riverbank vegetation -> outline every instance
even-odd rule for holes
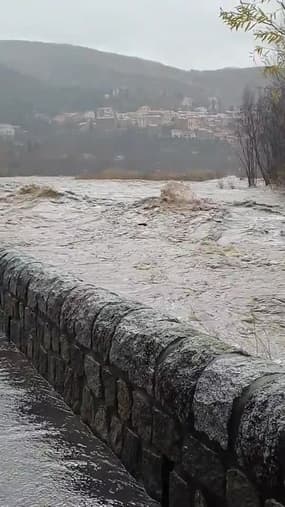
[[[263,62],[265,72],[270,78],[269,84],[257,94],[247,88],[244,92],[240,117],[237,123],[237,132],[239,143],[239,152],[242,165],[247,175],[249,186],[254,186],[260,174],[266,185],[274,184],[285,185],[285,50],[285,3],[281,0],[254,0],[247,2],[242,1],[231,11],[221,10],[221,16],[224,22],[233,30],[242,30],[253,33],[255,43],[254,56]]]

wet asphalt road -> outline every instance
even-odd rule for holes
[[[154,507],[156,504],[150,500],[144,491],[125,470],[118,460],[106,446],[93,436],[79,418],[72,413],[59,396],[37,373],[22,354],[2,336],[0,342],[0,507],[88,507],[115,506]]]

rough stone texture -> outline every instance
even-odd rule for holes
[[[82,398],[81,411],[80,410],[82,420],[90,426],[93,420],[94,416],[94,408],[93,401],[90,389],[86,386],[84,386],[82,394]]]
[[[21,342],[22,330],[21,323],[17,320],[11,319],[10,322],[10,336],[13,337],[13,340],[17,347],[20,348],[21,346]]]
[[[84,352],[76,345],[71,345],[70,350],[70,366],[77,376],[81,378],[84,376],[84,357],[85,359]]]
[[[132,402],[131,395],[129,389],[127,385],[124,381],[118,379],[117,384],[117,388],[118,410],[118,414],[122,421],[126,422],[129,420],[131,413]]]
[[[28,259],[26,258],[13,257],[10,261],[8,261],[3,272],[2,277],[2,287],[7,291],[9,290],[12,295],[16,296],[16,292],[17,282],[19,276],[22,270],[26,267],[28,263]]]
[[[48,371],[48,355],[46,351],[43,346],[40,346],[39,355],[39,373],[45,377],[47,377]],[[33,354],[31,349],[30,355],[27,356],[31,359]],[[32,342],[30,342],[31,344],[31,348],[32,346]]]
[[[115,407],[117,402],[116,393],[116,381],[110,370],[107,368],[103,368],[102,371],[102,376],[104,389],[104,393],[105,405],[108,407]]]
[[[65,372],[64,393],[64,398],[67,404],[72,408],[75,413],[79,413],[81,406],[82,384],[82,380],[71,368],[67,368]]]
[[[244,390],[254,381],[262,376],[283,371],[281,367],[270,362],[257,358],[247,357],[237,354],[231,354],[215,359],[203,372],[198,381],[195,393],[193,406],[195,429],[200,432],[204,432],[210,440],[213,440],[219,443],[223,449],[227,448],[229,440],[228,429],[228,424],[231,416],[234,401],[241,396]]]
[[[133,394],[132,420],[132,424],[135,430],[144,442],[148,443],[151,441],[152,433],[152,408],[148,399],[143,393],[136,391]]]
[[[125,316],[136,310],[144,308],[143,306],[132,302],[119,300],[114,298],[114,300],[108,304],[102,309],[95,322],[92,334],[92,348],[102,359],[105,363],[108,362],[111,346],[113,336],[117,327]]]
[[[207,504],[207,503],[203,494],[200,490],[196,490],[194,497],[194,507],[208,507]]]
[[[87,285],[71,276],[61,276],[37,262],[0,248],[0,326],[58,391],[63,394],[65,400],[83,419],[98,436],[107,442],[133,475],[143,482],[150,494],[161,501],[162,505],[185,507],[282,507],[285,498],[285,371],[277,365],[235,351],[218,340],[201,334],[191,327],[134,303],[122,299],[113,293]]]
[[[92,296],[94,288],[85,284],[78,282],[77,286],[73,289],[67,294],[65,296],[63,303],[61,307],[60,320],[60,328],[63,334],[67,334],[69,336],[74,340],[75,332],[75,325],[77,318],[77,313],[80,308],[84,307],[86,300]]]
[[[169,507],[179,507],[184,506],[191,507],[191,498],[189,486],[186,481],[185,481],[174,471],[170,473],[169,488]]]
[[[119,457],[120,455],[122,450],[123,442],[123,426],[119,418],[115,416],[113,416],[111,420],[110,429],[110,443],[113,450]]]
[[[17,279],[16,292],[16,296],[27,306],[27,300],[28,288],[30,283],[34,278],[36,279],[40,277],[43,273],[43,267],[41,263],[37,262],[31,262],[26,265],[21,270]]]
[[[78,306],[74,314],[76,339],[79,344],[89,349],[92,347],[92,340],[93,342],[92,334],[94,323],[101,312],[108,303],[121,301],[118,296],[107,291],[108,290],[94,288],[87,299],[85,301],[83,305],[78,305]]]
[[[162,316],[155,312],[150,310],[137,310],[124,317],[117,328],[112,341],[110,356],[110,360],[113,365],[121,369],[129,378],[130,382],[137,386],[145,389],[150,395],[153,394],[154,384],[154,375],[156,364],[160,356],[167,347],[174,342],[187,336],[187,328],[175,320]]]
[[[43,343],[46,350],[49,351],[51,348],[51,332],[49,324],[47,322],[44,324],[43,335]]]
[[[217,339],[199,333],[195,330],[190,328],[189,332],[186,339],[180,341],[169,349],[158,365],[156,372],[155,394],[160,403],[169,409],[183,422],[188,422],[190,418],[191,410],[195,387],[198,379],[201,373],[211,360],[220,355],[231,351],[232,349]]]
[[[12,264],[16,263],[22,266],[22,257],[20,257],[14,252],[12,252],[8,251],[6,255],[2,256],[0,259],[0,284],[3,289],[3,281],[5,274],[6,270],[9,270],[9,265]]]
[[[104,406],[100,406],[96,412],[93,423],[92,424],[92,428],[95,432],[103,441],[108,442],[109,430],[109,423],[106,409]]]
[[[60,319],[62,307],[67,297],[73,290],[77,288],[80,282],[76,279],[70,276],[69,277],[65,276],[64,278],[57,279],[50,288],[49,294],[47,302],[47,315],[50,320],[58,327],[60,326]]]
[[[233,469],[228,471],[227,476],[226,491],[226,495],[228,507],[260,507],[260,502],[256,491],[252,484],[248,480],[244,474],[238,470]]]
[[[153,413],[153,435],[152,439],[153,445],[163,453],[169,459],[174,462],[179,462],[181,455],[181,430],[179,431],[175,422],[171,417],[159,410],[155,409]]]
[[[63,360],[59,357],[56,357],[55,364],[55,375],[54,386],[57,391],[62,394],[64,390],[65,372],[65,364]]]
[[[162,497],[162,458],[160,455],[153,452],[147,449],[143,449],[142,456],[142,475],[144,484],[148,493],[155,499],[160,501]]]
[[[37,276],[33,275],[33,277],[30,281],[27,291],[27,306],[34,310],[38,309],[41,313],[46,313],[47,305],[47,301],[49,296],[51,285],[57,281],[59,275],[55,272],[41,272],[39,271]]]
[[[135,476],[139,476],[141,467],[140,460],[140,453],[141,445],[139,437],[132,431],[130,429],[126,428],[124,435],[122,454],[121,457],[122,461],[131,474]]]
[[[273,499],[267,499],[265,503],[265,507],[284,507],[284,505],[280,503]]]
[[[285,375],[278,377],[274,377],[271,383],[263,385],[255,390],[249,398],[245,406],[240,422],[236,443],[236,452],[239,458],[240,464],[251,472],[260,486],[267,485],[273,488],[278,486],[278,482],[280,475],[284,482],[285,459]]]
[[[101,372],[101,368],[100,364],[96,361],[94,359],[91,355],[86,355],[84,362],[84,369],[86,377],[88,387],[92,392],[95,398],[102,398],[102,391]]]
[[[60,338],[60,346],[61,356],[66,363],[69,364],[71,360],[71,345],[67,337],[63,335],[61,335]]]
[[[52,327],[51,330],[51,347],[53,352],[59,355],[60,351],[60,333],[58,328],[54,327]]]
[[[225,488],[225,471],[219,455],[208,448],[195,438],[191,436],[187,436],[183,447],[182,464],[186,474],[193,479],[198,478],[199,481],[206,489],[220,498],[224,498]]]

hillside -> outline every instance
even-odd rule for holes
[[[184,96],[191,96],[197,105],[204,103],[212,95],[220,98],[224,107],[240,104],[243,88],[247,85],[255,88],[261,86],[264,81],[261,71],[257,68],[239,69],[226,69],[214,71],[185,71],[150,61],[108,53],[82,47],[34,42],[12,41],[0,41],[0,84],[1,88],[0,115],[3,115],[5,103],[4,97],[8,96],[9,100],[5,110],[5,119],[10,107],[11,116],[17,114],[17,105],[21,104],[22,112],[29,114],[32,108],[42,112],[52,113],[62,110],[80,110],[98,107],[105,102],[104,96],[119,87],[120,91],[118,96],[110,98],[107,102],[122,110],[135,108],[146,103],[158,107],[173,107],[178,106]]]

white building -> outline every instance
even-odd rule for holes
[[[16,131],[16,127],[12,125],[8,124],[0,124],[0,137],[4,138],[8,138],[13,139],[15,138]]]

